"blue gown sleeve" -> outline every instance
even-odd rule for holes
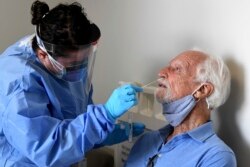
[[[46,92],[31,89],[27,90],[16,90],[9,98],[9,102],[5,109],[3,122],[3,130],[9,143],[15,147],[19,152],[27,157],[38,166],[66,166],[76,162],[82,159],[84,155],[88,150],[92,149],[95,144],[100,143],[105,139],[108,133],[112,131],[114,127],[114,123],[109,120],[103,105],[88,105],[87,112],[76,117],[78,118],[62,120],[53,117],[49,100],[46,95]]]

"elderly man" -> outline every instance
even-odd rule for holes
[[[230,73],[227,67],[221,59],[216,58],[209,56],[203,52],[190,50],[182,53],[173,59],[168,66],[162,69],[159,73],[159,86],[156,92],[156,96],[158,100],[163,106],[163,114],[169,124],[161,129],[145,134],[136,142],[131,151],[125,166],[130,167],[181,167],[236,167],[236,160],[233,151],[217,136],[213,130],[210,118],[211,112],[223,104],[226,100],[230,91]]]

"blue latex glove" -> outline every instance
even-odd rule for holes
[[[96,146],[95,148],[102,146],[109,146],[111,145],[120,143],[124,141],[128,140],[129,134],[129,127],[130,127],[129,123],[125,122],[121,122],[123,123],[116,124],[114,129],[112,133],[110,133],[106,139],[105,138],[104,142]],[[137,136],[143,133],[145,128],[145,125],[142,123],[138,122],[134,122],[132,125],[133,129],[133,137]]]
[[[122,115],[127,111],[134,106],[138,104],[138,100],[136,94],[137,92],[141,92],[143,89],[139,87],[130,84],[126,84],[114,90],[110,97],[104,106],[106,109],[108,113],[109,118],[111,117],[112,120],[115,120]]]

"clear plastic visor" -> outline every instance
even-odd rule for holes
[[[77,70],[79,69],[84,68],[88,65],[88,61],[96,50],[96,45],[91,44],[83,45],[65,46],[52,44],[41,40],[41,38],[36,34],[37,43],[40,49],[41,49],[45,52],[52,58],[57,61],[59,66],[62,65],[65,70],[70,71]]]
[[[72,82],[80,81],[80,80],[84,79],[86,92],[89,92],[91,85],[91,83],[93,71],[95,59],[97,47],[97,42],[91,44],[85,45],[69,46],[65,46],[57,45],[49,43],[42,41],[40,37],[36,34],[36,37],[37,43],[40,49],[47,53],[49,59],[52,65],[56,72],[56,76],[61,79]]]

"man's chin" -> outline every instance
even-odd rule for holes
[[[155,96],[157,101],[162,104],[171,102],[173,100],[168,99],[170,98],[165,96],[160,96],[156,94],[156,96]]]
[[[156,99],[159,103],[163,103],[164,101],[164,97],[165,93],[161,90],[158,88],[157,88],[155,92],[155,97]]]
[[[157,89],[155,93],[155,97],[158,102],[162,104],[171,102],[172,100],[170,98],[170,94],[168,95],[166,91],[162,91],[161,89]]]
[[[162,104],[164,103],[164,99],[162,98],[156,97],[157,102],[158,102]]]

